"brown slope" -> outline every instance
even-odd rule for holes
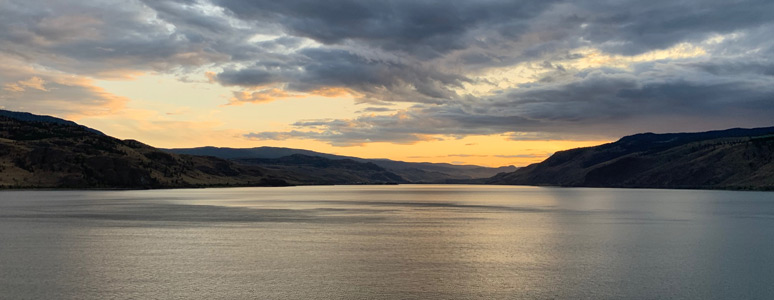
[[[254,158],[250,159],[238,159],[233,161],[242,164],[259,166],[271,170],[280,170],[296,174],[303,174],[305,180],[310,180],[318,184],[387,184],[408,183],[405,179],[394,173],[390,172],[379,166],[373,163],[367,162],[361,162],[349,159],[332,159],[316,156],[311,156],[299,154],[295,154],[279,158],[267,159]]]
[[[78,125],[40,121],[25,121],[0,115],[0,187],[13,188],[152,188],[248,185],[285,185],[290,184],[277,174],[257,167],[240,166],[219,158],[170,154],[133,140],[119,140]]]
[[[647,135],[626,137],[617,142],[593,147],[575,149],[559,152],[543,162],[523,168],[515,172],[499,174],[487,181],[493,184],[510,184],[603,187],[672,188],[739,189],[774,190],[774,136],[765,133],[774,132],[774,128],[761,128],[749,131],[750,136],[744,136],[745,130],[723,131],[693,134]]]

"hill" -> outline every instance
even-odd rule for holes
[[[372,164],[352,161],[305,157],[297,155],[282,159],[263,161],[264,167],[251,163],[240,163],[211,156],[203,156],[169,153],[133,140],[119,140],[87,127],[59,118],[0,110],[0,188],[165,188],[221,186],[277,186],[307,184],[350,184],[407,182],[400,177]]]
[[[251,185],[263,186],[293,184],[278,174],[256,167],[246,167],[219,158],[170,154],[133,140],[121,140],[110,137],[89,128],[64,120],[55,118],[22,114],[23,118],[19,119],[5,110],[0,116],[0,187],[13,188],[152,188]]]
[[[749,129],[733,129],[695,133],[677,133],[663,134],[645,133],[625,137],[615,142],[594,147],[574,149],[558,152],[542,162],[522,168],[514,172],[498,174],[485,182],[493,184],[546,185],[557,186],[656,188],[748,189],[761,190],[774,190],[774,127]]]
[[[408,181],[398,175],[388,171],[378,165],[368,162],[360,162],[349,159],[329,159],[322,157],[297,154],[275,158],[263,158],[241,159],[235,161],[247,165],[258,165],[266,169],[275,170],[280,170],[294,174],[303,174],[304,180],[313,182],[317,184],[385,184],[408,183]]]
[[[193,148],[163,149],[169,152],[179,154],[199,155],[212,156],[244,163],[259,165],[267,163],[261,159],[275,159],[297,154],[307,156],[318,157],[335,160],[351,160],[355,162],[374,164],[402,178],[407,182],[418,183],[435,183],[464,182],[482,178],[488,178],[502,172],[512,172],[518,168],[512,166],[493,168],[471,165],[457,165],[442,163],[418,163],[398,161],[386,159],[367,159],[323,153],[308,150],[276,147],[234,148],[206,147]]]
[[[104,135],[103,133],[94,129],[83,126],[71,121],[66,120],[50,116],[38,115],[33,114],[25,112],[19,112],[3,110],[0,110],[0,117],[4,117],[20,121],[33,122],[50,123],[80,127],[85,130],[102,135]]]

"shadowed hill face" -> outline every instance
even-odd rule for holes
[[[152,188],[230,186],[277,186],[303,184],[365,184],[402,183],[409,182],[400,176],[386,170],[373,163],[348,159],[335,159],[297,154],[274,159],[244,160],[240,163],[211,156],[202,156],[172,153],[160,150],[134,140],[119,140],[72,122],[56,118],[22,113],[8,112],[0,116],[0,187],[13,188]]]
[[[173,153],[195,155],[213,156],[225,159],[270,159],[279,158],[296,154],[322,157],[330,159],[355,159],[357,158],[329,154],[300,149],[285,148],[277,147],[236,148],[218,147],[206,146],[208,147],[170,149],[161,149]]]
[[[0,115],[0,187],[90,188],[148,188],[235,185],[288,185],[282,179],[272,178],[261,168],[240,166],[225,160],[209,157],[169,154],[133,140],[121,141],[68,121],[61,122],[54,118],[26,118],[22,120]]]
[[[770,134],[774,131],[774,127],[746,129],[738,128],[723,130],[693,133],[671,133],[663,134],[645,133],[628,136],[622,138],[618,141],[608,145],[621,147],[630,152],[654,150],[664,149],[692,142],[723,138],[750,137],[760,136]]]
[[[321,157],[296,154],[281,157],[274,159],[244,159],[240,161],[259,163],[268,163],[280,165],[299,165],[310,166],[320,168],[336,167],[355,170],[384,171],[384,169],[372,163],[365,163],[359,162],[349,159],[342,159],[334,160]]]
[[[172,153],[213,156],[243,163],[250,162],[257,165],[263,159],[277,159],[298,154],[313,157],[319,157],[331,160],[339,160],[346,159],[361,163],[371,163],[399,176],[408,182],[423,183],[465,182],[474,179],[488,178],[502,172],[512,172],[518,168],[511,166],[494,168],[471,165],[455,165],[443,163],[418,163],[398,161],[383,159],[367,159],[329,154],[300,149],[269,147],[246,148],[242,149],[234,148],[201,147],[197,148],[171,149],[163,149]]]
[[[341,184],[364,183],[384,184],[401,183],[410,183],[406,179],[379,166],[373,163],[367,162],[360,162],[349,159],[330,159],[322,157],[297,154],[270,159],[253,158],[236,160],[236,162],[248,165],[257,165],[269,169],[280,169],[304,175],[313,178],[315,182],[323,184]]]
[[[74,122],[65,120],[49,116],[34,115],[34,114],[23,112],[17,112],[4,110],[0,110],[0,117],[5,117],[21,121],[34,122],[53,123],[66,125],[77,126],[79,125]]]
[[[616,142],[595,147],[574,149],[558,152],[543,162],[526,167],[511,173],[500,174],[488,180],[489,183],[498,184],[550,185],[565,186],[614,187],[683,188],[764,189],[774,189],[774,127],[750,129],[734,129],[697,133],[656,134],[648,133],[624,137]]]
[[[6,117],[10,119],[27,122],[33,122],[48,123],[57,124],[80,127],[90,132],[99,134],[104,135],[103,133],[94,129],[82,126],[74,122],[62,119],[49,116],[35,115],[30,113],[22,112],[17,112],[5,110],[0,110],[0,117]],[[18,132],[23,134],[25,132]]]

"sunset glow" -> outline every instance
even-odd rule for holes
[[[0,108],[67,118],[122,139],[135,139],[157,147],[287,147],[360,157],[492,166],[511,165],[522,166],[541,161],[556,151],[605,143],[625,135],[643,132],[678,132],[772,125],[774,86],[771,33],[774,26],[764,8],[732,23],[725,13],[746,4],[715,3],[713,9],[696,11],[688,3],[654,6],[638,3],[609,3],[536,1],[502,2],[482,1],[361,3],[232,1],[193,1],[63,2],[49,1],[0,1],[0,15],[5,33],[0,38]],[[656,25],[670,23],[668,30]]]

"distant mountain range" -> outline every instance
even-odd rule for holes
[[[87,127],[59,118],[0,110],[0,188],[162,188],[228,186],[271,186],[329,184],[463,183],[473,183],[594,187],[735,189],[774,190],[774,127],[749,129],[734,129],[696,133],[640,134],[625,137],[615,142],[598,146],[560,151],[542,162],[518,169],[514,167],[488,168],[479,166],[405,162],[382,159],[366,159],[334,155],[299,149],[265,147],[242,149],[208,147],[185,149],[157,149],[134,140],[119,140]]]
[[[272,147],[240,148],[201,147],[197,148],[163,149],[172,153],[193,155],[210,156],[226,159],[249,165],[261,165],[272,164],[271,159],[300,155],[304,156],[317,157],[332,160],[351,160],[357,162],[373,164],[399,176],[402,180],[394,180],[398,182],[425,183],[449,183],[480,182],[499,173],[516,171],[516,167],[512,166],[493,168],[471,165],[456,165],[444,163],[420,163],[397,161],[386,159],[367,159],[323,153],[300,149]],[[285,159],[283,165],[292,165],[291,159]],[[298,162],[303,165],[308,162],[303,159]]]
[[[461,180],[488,177],[500,170],[511,170],[516,168],[489,168],[474,166],[458,166],[447,164],[412,163],[384,160],[370,160],[332,155],[297,149],[275,148],[235,149],[209,147],[193,149],[160,150],[133,140],[119,140],[87,127],[60,118],[0,110],[0,187],[9,188],[164,188],[220,186],[272,186],[326,184],[384,184],[446,181],[450,179]],[[408,176],[404,177],[385,168],[379,164],[391,166]]]
[[[594,147],[574,149],[558,152],[542,162],[525,167],[513,172],[500,174],[486,181],[491,184],[539,185],[586,187],[676,188],[774,190],[774,127],[750,129],[734,129],[696,133],[679,133],[661,134],[645,133],[625,137],[615,142]]]
[[[265,169],[280,171],[289,174],[297,174],[298,178],[290,177],[299,182],[309,182],[315,184],[372,184],[376,183],[383,184],[411,183],[402,177],[375,164],[368,162],[362,162],[349,159],[330,159],[318,156],[313,156],[298,154],[293,154],[288,156],[284,156],[277,158],[254,158],[234,160],[239,164],[251,166],[259,166]]]

